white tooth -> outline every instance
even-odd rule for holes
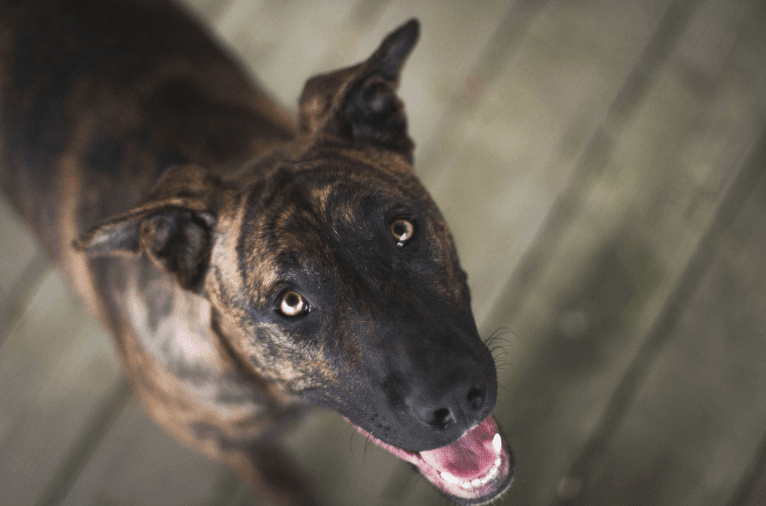
[[[442,478],[449,483],[457,485],[462,481],[450,473],[445,471],[440,472]]]
[[[474,488],[482,485],[481,479],[477,478],[471,481],[472,488],[473,486]]]
[[[498,456],[495,460],[494,466],[499,468],[502,462],[502,459],[499,457]]]
[[[471,484],[471,482],[465,481],[460,484],[461,487],[467,490],[474,488]]]
[[[501,437],[499,433],[497,433],[494,437],[492,443],[494,449],[496,453],[500,454],[502,447],[502,441]]]

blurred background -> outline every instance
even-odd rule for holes
[[[475,315],[483,337],[498,336],[500,392],[495,415],[516,453],[517,479],[502,505],[690,505],[761,506],[766,504],[766,4],[761,0],[524,0],[510,1],[360,0],[313,2],[294,0],[186,0],[182,1],[274,98],[294,111],[302,85],[309,76],[366,59],[384,35],[414,15],[422,22],[422,36],[403,74],[401,94],[407,106],[418,171],[450,223],[472,290]],[[248,489],[227,469],[180,446],[147,418],[128,390],[109,337],[91,319],[4,197],[0,197],[0,505],[251,505]],[[333,412],[317,409],[285,435],[284,446],[309,473],[326,505],[446,505],[446,500],[405,464],[366,442]]]

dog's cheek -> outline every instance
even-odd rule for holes
[[[323,384],[323,371],[329,370],[328,363],[320,349],[316,343],[305,341],[302,335],[297,335],[295,329],[272,323],[266,324],[261,323],[253,338],[249,339],[247,355],[257,371],[271,381],[279,384],[288,389],[296,392],[309,388],[315,388]]]

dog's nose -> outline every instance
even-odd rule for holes
[[[480,384],[458,384],[441,395],[436,395],[424,388],[413,390],[405,399],[405,403],[418,421],[438,431],[462,431],[466,430],[482,420],[488,389]]]

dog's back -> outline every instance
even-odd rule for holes
[[[66,250],[79,232],[106,217],[126,210],[145,196],[165,169],[175,163],[194,163],[216,172],[238,167],[257,154],[292,137],[292,119],[257,90],[188,16],[165,0],[132,1],[26,0],[18,2],[3,0],[0,9],[0,185],[34,227],[53,257],[66,265]]]

